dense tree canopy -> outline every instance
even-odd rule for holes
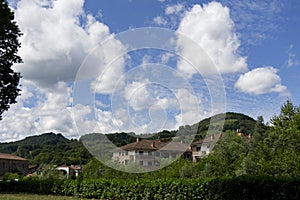
[[[19,94],[20,90],[18,86],[19,86],[19,82],[21,77],[19,73],[13,71],[12,66],[16,63],[21,63],[22,61],[21,57],[17,55],[18,49],[20,46],[18,39],[21,35],[21,33],[17,25],[14,21],[14,13],[10,9],[6,1],[4,0],[0,0],[0,61],[0,120],[2,119],[2,115],[4,111],[8,110],[11,104],[16,103],[16,98]]]

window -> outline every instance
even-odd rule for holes
[[[128,155],[128,151],[125,151],[125,155]]]
[[[143,161],[140,161],[140,165],[143,166]]]
[[[163,153],[162,154],[163,159],[164,158],[168,158],[169,157],[169,153],[165,152]]]
[[[152,152],[151,151],[147,153],[149,154],[147,155],[152,156]]]
[[[139,154],[142,155],[143,155],[143,151],[139,151]]]
[[[197,152],[201,151],[201,147],[196,147],[196,151],[199,151]]]
[[[148,161],[148,166],[152,166],[152,162],[150,161]]]
[[[160,152],[158,151],[154,154],[158,157],[160,156]]]

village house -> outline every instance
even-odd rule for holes
[[[4,153],[0,153],[0,177],[2,177],[5,173],[10,172],[14,173],[15,172],[20,173],[23,175],[27,175],[29,171],[29,162],[28,160],[21,157],[9,154]]]
[[[56,170],[63,171],[66,176],[69,177],[73,176],[78,177],[78,176],[81,172],[81,167],[76,165],[66,166],[68,165],[63,165],[56,167]]]
[[[191,160],[195,162],[211,153],[215,144],[220,138],[224,137],[225,133],[221,132],[222,133],[213,134],[203,139],[195,141],[190,145],[180,142],[169,142],[162,140],[149,140],[137,138],[137,141],[120,147],[114,150],[112,159],[116,161],[123,165],[127,165],[130,161],[137,163],[141,166],[149,167],[154,166],[160,166],[159,159],[162,158],[178,158],[181,154],[185,158]],[[251,135],[246,135],[237,130],[237,135],[245,137],[251,140]]]
[[[169,158],[177,158],[182,155],[187,159],[192,159],[192,153],[188,145],[181,142],[170,142],[162,140],[149,140],[137,138],[137,141],[120,147],[114,150],[112,159],[116,161],[123,165],[127,165],[130,162],[138,163],[140,166],[149,167],[149,168],[154,167],[160,166],[160,160],[164,158],[168,159]]]
[[[207,155],[211,152],[216,141],[220,138],[224,136],[224,133],[220,133],[218,134],[214,134],[203,139],[202,139],[195,141],[191,144],[192,155],[192,159],[195,163],[196,162],[201,158]]]

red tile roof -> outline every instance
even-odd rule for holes
[[[189,145],[184,143],[178,142],[170,142],[159,140],[138,140],[138,141],[119,147],[123,150],[154,150],[152,151],[158,150],[175,151],[184,151],[188,150]]]
[[[194,142],[193,142],[191,146],[199,145],[199,144],[201,145],[203,143],[211,143],[215,140],[217,141],[218,139],[224,137],[224,133],[217,133],[219,134],[215,134],[211,136],[207,136],[206,138],[198,140]]]
[[[0,159],[15,160],[20,160],[27,161],[27,159],[17,156],[9,154],[4,153],[0,153]]]

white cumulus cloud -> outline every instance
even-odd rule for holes
[[[273,67],[269,66],[269,67],[256,68],[246,73],[241,75],[235,84],[235,87],[241,91],[247,93],[258,95],[272,92],[276,92],[281,94],[282,95],[288,95],[288,91],[286,86],[282,85],[280,76],[277,74],[277,70]]]
[[[120,58],[110,65],[110,70],[106,70],[108,63],[114,58],[120,54],[124,49],[120,42],[114,39],[114,34],[110,33],[109,27],[103,23],[97,21],[95,17],[85,12],[83,8],[84,4],[84,0],[21,0],[13,4],[15,15],[15,19],[23,35],[20,39],[22,45],[19,51],[24,63],[15,65],[15,70],[21,72],[22,77],[22,95],[18,97],[18,103],[11,106],[11,108],[3,114],[3,119],[0,124],[0,138],[4,141],[21,139],[29,135],[40,134],[44,132],[61,132],[67,137],[78,137],[77,130],[83,130],[85,133],[97,131],[112,129],[111,122],[103,120],[100,123],[90,116],[95,113],[90,106],[84,105],[71,105],[73,100],[71,84],[75,77],[82,63],[88,55],[90,59],[86,63],[89,67],[80,71],[82,73],[78,78],[84,78],[91,77],[95,79],[99,73],[103,78],[89,86],[99,86],[95,89],[108,93],[122,72],[124,59]],[[98,47],[100,43],[108,38],[112,38],[105,45],[105,52]],[[112,116],[110,112],[104,111],[96,114],[105,118]],[[74,112],[75,120],[79,122],[77,129],[71,116],[72,111]]]
[[[23,78],[36,82],[39,86],[50,87],[57,82],[62,81],[73,81],[78,70],[85,57],[101,42],[111,35],[108,26],[95,20],[93,16],[84,12],[83,8],[84,0],[62,0],[50,1],[34,0],[30,1],[26,0],[20,0],[15,9],[16,20],[23,34],[21,41],[20,55],[23,59],[24,63],[15,66],[16,70],[21,72]],[[118,44],[115,45],[111,44],[106,51],[109,56],[114,56],[114,51],[118,51]],[[103,58],[102,64],[98,62],[92,63],[98,67],[105,67],[108,55],[97,55]]]
[[[203,49],[204,52],[200,52],[192,45],[191,45],[184,39],[179,36],[178,45],[181,50],[181,55],[185,58],[195,63],[202,73],[214,73],[212,64],[209,63],[205,57],[209,56],[215,66],[220,73],[234,73],[248,70],[247,69],[246,58],[240,55],[238,51],[240,44],[239,40],[235,31],[234,23],[230,16],[229,8],[223,6],[217,2],[212,2],[203,6],[196,4],[190,10],[186,12],[178,27],[177,32],[185,35],[192,40],[198,46]],[[192,75],[198,72],[192,67],[179,62],[178,69],[187,74]]]
[[[125,98],[129,104],[133,109],[137,111],[145,109],[148,109],[153,103],[153,98],[149,91],[147,89],[147,85],[149,82],[150,81],[146,80],[143,82],[134,82],[126,86],[124,92],[125,90]]]

